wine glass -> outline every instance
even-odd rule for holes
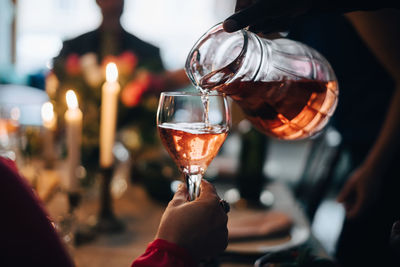
[[[0,103],[0,156],[10,159],[18,163],[22,160],[19,157],[20,152],[19,131],[19,126],[20,110],[17,106],[10,104]]]
[[[208,166],[218,152],[225,140],[230,126],[231,119],[227,100],[224,95],[217,93],[203,95],[199,93],[179,92],[163,92],[160,97],[157,114],[157,127],[163,144],[182,172],[188,189],[189,196],[189,200],[194,200],[199,194],[199,189],[202,178]]]

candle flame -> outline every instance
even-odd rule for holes
[[[69,109],[74,109],[78,108],[78,103],[76,95],[73,90],[68,90],[66,94],[66,97],[67,105]]]
[[[52,103],[48,102],[46,102],[42,105],[41,112],[42,120],[45,122],[49,122],[53,120],[54,116],[53,106]]]
[[[108,63],[106,67],[106,81],[109,82],[113,82],[117,81],[118,77],[118,70],[116,64],[111,62],[112,63]]]

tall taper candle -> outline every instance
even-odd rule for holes
[[[115,140],[116,125],[117,119],[118,99],[118,95],[120,90],[120,86],[117,81],[118,77],[118,71],[117,66],[113,63],[109,63],[106,67],[106,81],[102,88],[101,109],[100,132],[100,166],[103,168],[108,168],[112,166],[114,158],[113,157],[113,148]]]
[[[68,176],[67,183],[67,189],[71,192],[77,191],[78,189],[77,170],[80,165],[81,155],[82,124],[82,113],[78,106],[77,98],[73,90],[68,90],[66,96],[67,103],[68,109],[65,114],[65,119],[66,127],[68,158],[67,156],[68,167],[67,172]]]
[[[45,160],[45,164],[47,168],[52,168],[54,163],[55,158],[54,143],[54,133],[56,129],[57,119],[55,115],[52,103],[46,101],[42,106],[41,111],[43,126],[44,126],[43,131],[43,155]]]

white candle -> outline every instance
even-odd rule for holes
[[[67,189],[70,191],[76,191],[78,188],[77,174],[77,170],[80,165],[81,149],[82,127],[82,113],[78,106],[77,98],[73,90],[68,90],[66,96],[67,103],[68,109],[65,114],[66,131],[67,139],[67,150],[68,154],[67,161]]]
[[[57,119],[54,112],[53,105],[49,102],[45,102],[42,106],[41,110],[42,120],[44,128],[43,137],[43,155],[46,162],[45,163],[47,167],[52,167],[53,164],[55,159],[54,148],[54,132],[56,128],[57,120]]]
[[[100,131],[100,167],[107,168],[112,166],[114,158],[113,157],[113,152],[112,152],[115,140],[116,125],[117,119],[118,95],[120,90],[120,86],[117,81],[118,77],[118,70],[115,63],[109,63],[106,67],[106,81],[102,88],[101,108]]]

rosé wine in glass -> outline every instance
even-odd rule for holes
[[[203,101],[202,95],[198,93],[185,93],[172,92],[161,94],[158,110],[157,125],[161,140],[166,149],[184,175],[189,192],[189,196],[190,200],[194,200],[199,194],[199,189],[202,178],[208,166],[217,154],[227,136],[230,124],[230,117],[227,100],[224,95],[216,94],[212,94],[208,95],[206,104]]]

